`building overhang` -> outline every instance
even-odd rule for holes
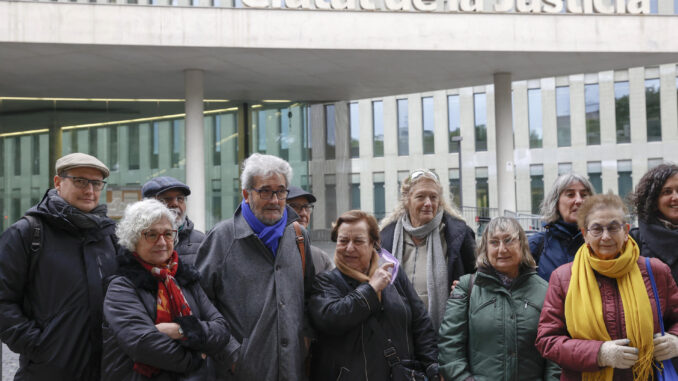
[[[435,13],[178,7],[0,1],[0,96],[123,98],[184,98],[183,70],[204,69],[205,98],[240,100],[283,99],[322,101],[365,98],[453,88],[492,83],[493,73],[508,72],[516,80],[584,73],[678,62],[678,16],[644,15],[481,13]]]

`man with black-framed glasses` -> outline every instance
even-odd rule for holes
[[[317,199],[312,193],[308,192],[301,188],[296,186],[289,186],[288,190],[287,203],[299,216],[299,223],[310,232],[309,226],[312,213]],[[311,245],[311,252],[316,272],[316,274],[333,269],[335,267],[333,257],[329,254],[315,245]]]
[[[194,229],[194,224],[188,217],[186,211],[186,199],[191,193],[190,187],[175,178],[168,176],[160,176],[152,179],[145,183],[142,188],[142,194],[143,198],[154,198],[165,204],[169,209],[175,213],[178,230],[178,242],[175,246],[175,250],[185,263],[193,264],[199,247],[204,239],[205,234],[198,230]]]
[[[100,364],[102,348],[102,311],[104,291],[103,280],[116,271],[118,246],[114,237],[115,223],[107,215],[106,204],[99,205],[100,196],[110,171],[98,158],[82,153],[73,153],[56,160],[55,188],[47,191],[40,203],[28,210],[25,216],[0,235],[0,339],[21,356],[20,367],[15,376],[15,380],[96,380],[100,378]]]
[[[217,356],[217,379],[246,381],[255,380],[281,381],[286,380],[305,381],[304,363],[311,331],[306,311],[306,305],[314,275],[314,270],[308,233],[297,223],[298,217],[294,210],[285,205],[293,171],[288,162],[274,156],[255,153],[245,160],[241,177],[243,200],[231,219],[220,222],[208,233],[199,250],[195,263],[201,275],[201,283],[207,295],[229,324],[232,336],[222,356]],[[296,228],[302,240],[298,241]]]

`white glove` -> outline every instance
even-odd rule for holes
[[[598,365],[602,367],[609,367],[621,369],[627,369],[632,367],[638,359],[638,348],[628,346],[630,339],[620,339],[604,342],[600,348],[597,359]]]
[[[674,335],[666,333],[663,337],[660,332],[654,335],[654,356],[658,361],[662,361],[673,358],[678,356],[678,337]]]

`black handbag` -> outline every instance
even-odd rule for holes
[[[390,339],[386,338],[381,327],[373,316],[368,321],[368,323],[377,337],[381,339],[384,343],[385,350],[384,348],[383,354],[391,370],[391,381],[426,381],[429,379],[426,377],[425,368],[421,362],[414,360],[401,360],[398,355],[395,347]]]

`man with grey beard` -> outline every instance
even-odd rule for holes
[[[304,365],[311,331],[306,312],[306,306],[314,274],[314,270],[308,234],[297,224],[298,215],[285,203],[292,176],[292,169],[286,161],[271,155],[252,154],[243,164],[241,179],[243,199],[233,218],[220,222],[209,232],[199,250],[196,263],[200,273],[203,288],[216,307],[227,320],[231,328],[232,337],[223,354],[216,359],[217,378],[221,380],[233,380],[302,381],[306,379]],[[298,247],[297,228],[303,240],[303,251]]]
[[[186,200],[191,192],[188,186],[175,178],[167,176],[152,178],[142,188],[142,194],[143,198],[154,198],[162,202],[171,210],[175,213],[178,230],[178,242],[175,246],[175,251],[181,256],[181,260],[185,263],[193,264],[199,247],[206,235],[202,232],[194,229],[194,224],[186,215]]]

